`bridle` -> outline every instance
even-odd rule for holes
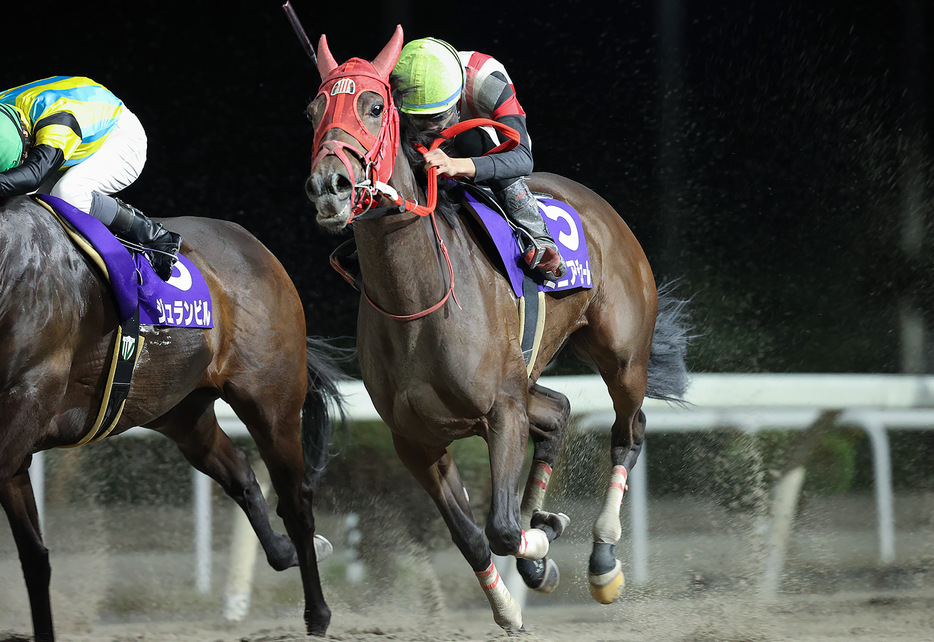
[[[354,155],[363,167],[363,180],[356,182],[351,195],[351,207],[352,217],[370,209],[375,202],[376,192],[373,186],[378,182],[387,183],[391,177],[398,151],[399,131],[399,116],[394,104],[388,78],[380,75],[370,62],[357,58],[352,58],[326,76],[321,85],[315,99],[323,96],[326,102],[324,113],[315,131],[312,170],[328,156],[336,156],[344,166],[351,181],[356,176],[347,153]],[[376,93],[384,99],[384,108],[380,128],[374,137],[359,117],[358,103],[363,93],[368,91]],[[333,139],[324,140],[326,134],[334,129],[345,132],[359,144]]]
[[[398,26],[394,37],[373,63],[355,57],[338,66],[328,50],[325,36],[319,42],[319,68],[324,79],[314,100],[324,95],[326,103],[324,113],[315,130],[312,170],[326,157],[335,156],[344,166],[350,179],[355,181],[350,198],[351,215],[349,223],[404,212],[430,217],[435,237],[448,269],[449,286],[443,298],[431,307],[411,315],[396,315],[380,308],[367,294],[361,281],[360,288],[369,304],[386,316],[401,321],[408,321],[424,317],[438,309],[451,297],[460,308],[454,293],[454,272],[447,249],[440,235],[435,216],[438,186],[437,167],[431,167],[428,173],[425,205],[420,205],[415,198],[408,200],[389,185],[399,148],[400,130],[399,115],[393,100],[388,71],[384,74],[387,50],[391,53],[398,40],[392,67],[397,59],[402,35]],[[491,126],[505,136],[506,140],[487,153],[495,153],[512,149],[520,143],[518,131],[490,119],[473,119],[458,123],[441,131],[429,148],[417,144],[416,149],[423,153],[437,148],[443,143],[466,130],[482,126]],[[368,90],[382,96],[384,108],[379,131],[374,136],[360,119],[358,105],[361,95]],[[352,137],[359,145],[340,140],[323,138],[331,129],[338,129]],[[348,153],[355,157],[363,168],[362,180],[357,180]],[[373,208],[381,198],[385,198],[395,207]]]

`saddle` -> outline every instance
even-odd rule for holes
[[[519,307],[522,351],[529,373],[534,366],[544,325],[545,308],[543,296],[547,293],[592,287],[587,246],[579,216],[573,208],[547,194],[535,193],[544,219],[568,266],[568,273],[558,282],[545,281],[538,274],[530,273],[521,257],[523,247],[516,230],[509,222],[491,189],[465,180],[446,180],[441,183],[442,189],[451,190],[459,189],[463,191],[462,208],[477,224],[480,238],[489,239],[489,243],[481,243],[481,249],[490,256],[511,285]],[[336,248],[330,256],[331,266],[349,283],[359,291],[361,287],[354,239],[349,239]]]
[[[52,214],[78,249],[99,269],[114,298],[118,320],[101,406],[95,424],[79,442],[68,447],[74,447],[101,440],[113,431],[121,416],[144,340],[139,331],[141,325],[175,326],[208,328],[213,327],[210,293],[198,268],[180,254],[175,275],[166,283],[157,276],[148,260],[137,252],[130,252],[100,221],[61,199],[49,195],[37,194],[32,198]]]

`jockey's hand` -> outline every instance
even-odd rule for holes
[[[432,167],[437,167],[440,175],[447,178],[466,177],[472,177],[476,175],[476,169],[473,161],[469,158],[452,158],[440,149],[435,149],[424,153],[426,173]]]

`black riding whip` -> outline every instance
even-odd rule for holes
[[[299,19],[291,5],[289,0],[287,0],[282,6],[293,29],[307,55],[310,57],[317,70],[317,60],[315,52],[311,42],[301,24]]]

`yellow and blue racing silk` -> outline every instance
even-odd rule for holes
[[[0,101],[16,106],[28,120],[27,125],[35,140],[32,147],[46,145],[61,152],[63,162],[59,167],[71,167],[83,161],[98,150],[115,127],[123,109],[123,102],[106,88],[87,77],[55,76],[16,87],[0,93]]]

